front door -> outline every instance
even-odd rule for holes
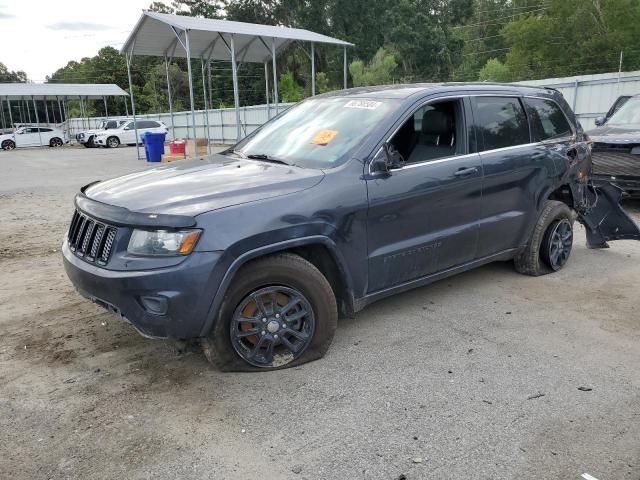
[[[404,164],[388,172],[368,174],[367,182],[369,200],[368,229],[369,293],[379,291],[472,261],[476,256],[481,199],[482,165],[478,154],[469,153],[465,124],[464,105],[462,100],[432,101],[418,109],[410,115],[389,142],[403,156]]]
[[[136,137],[134,127],[134,122],[130,122],[126,127],[124,127],[120,135],[120,142],[124,144],[132,144],[136,143]],[[139,127],[139,122],[138,123],[138,129]],[[140,133],[140,130],[137,131]]]
[[[37,127],[27,127],[20,133],[16,132],[15,136],[16,140],[16,147],[27,147],[39,145],[39,136]]]

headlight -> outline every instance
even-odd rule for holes
[[[137,255],[167,256],[182,255],[190,254],[196,244],[201,233],[201,230],[191,230],[173,231],[161,230],[151,231],[134,229],[128,245],[128,252]]]

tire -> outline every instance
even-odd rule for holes
[[[97,146],[94,143],[94,136],[90,136],[87,141],[84,145],[87,148],[93,148]]]
[[[114,136],[110,136],[112,137],[108,137],[104,145],[108,148],[116,148],[120,145],[120,141],[118,137]]]
[[[312,264],[298,255],[281,253],[252,261],[240,268],[225,295],[214,327],[209,335],[201,340],[205,356],[217,368],[224,371],[261,371],[288,368],[321,358],[329,348],[337,327],[337,304],[332,288],[322,273]],[[261,308],[255,300],[256,296],[262,300]],[[250,317],[250,322],[238,321]],[[251,358],[251,352],[259,352]],[[276,299],[275,304],[269,298]],[[254,331],[254,335],[246,335]]]
[[[1,148],[6,151],[12,150],[16,148],[16,145],[14,141],[10,140],[4,140],[6,141],[2,142]]]
[[[515,268],[520,273],[532,276],[539,276],[557,271],[564,267],[570,255],[573,241],[573,227],[574,217],[569,207],[564,203],[557,201],[547,201],[536,223],[530,240],[514,259]]]
[[[65,143],[59,137],[55,137],[50,140],[49,146],[55,148],[60,147]]]

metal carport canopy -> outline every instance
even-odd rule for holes
[[[106,96],[127,96],[128,94],[118,86],[114,84],[75,84],[41,83],[0,83],[0,97],[9,100],[18,100],[24,98],[39,100],[51,99],[58,97],[70,99],[88,98],[91,99],[101,99]]]
[[[191,59],[200,59],[202,71],[205,109],[208,113],[208,101],[205,88],[205,63],[209,72],[209,85],[211,84],[210,63],[213,60],[231,61],[237,129],[237,140],[241,139],[241,126],[239,108],[238,67],[244,63],[263,63],[265,67],[265,80],[268,105],[268,59],[272,61],[274,102],[278,113],[277,71],[276,58],[279,52],[295,41],[311,43],[311,50],[308,54],[311,62],[312,95],[315,95],[315,43],[341,46],[344,50],[344,88],[347,88],[347,47],[354,44],[306,30],[293,28],[159,13],[145,10],[120,51],[126,55],[132,104],[134,127],[137,132],[131,75],[131,58],[135,55],[164,57],[167,79],[170,112],[173,117],[168,64],[175,57],[187,58],[187,63],[192,120],[193,138],[196,139],[196,125],[193,81]]]
[[[351,43],[306,30],[286,27],[193,17],[145,11],[122,48],[122,53],[133,55],[187,57],[186,51],[178,46],[176,37],[168,27],[172,27],[181,31],[189,31],[189,42],[191,57],[229,61],[229,52],[223,41],[219,41],[221,35],[229,45],[230,37],[233,33],[235,40],[235,48],[239,62],[263,63],[271,58],[271,45],[267,46],[258,39],[261,37],[275,40],[276,54],[294,41],[328,44],[343,46],[354,46]]]
[[[6,124],[3,103],[6,101],[8,107],[9,125],[14,126],[11,101],[21,102],[26,101],[25,106],[31,123],[28,101],[32,101],[36,124],[40,123],[36,101],[43,101],[45,109],[46,123],[50,122],[48,102],[57,102],[60,113],[59,117],[61,122],[63,118],[68,118],[67,113],[62,114],[68,110],[62,106],[70,99],[79,99],[81,112],[84,112],[84,106],[83,99],[102,99],[105,105],[105,113],[108,117],[106,97],[111,96],[129,96],[126,92],[115,84],[72,84],[50,83],[0,83],[0,110],[2,125]],[[25,120],[22,116],[22,110],[20,110],[21,123]],[[55,124],[55,116],[54,109],[52,109],[53,118]],[[67,136],[69,133],[69,126],[67,122]],[[42,141],[40,137],[40,146],[42,146]]]

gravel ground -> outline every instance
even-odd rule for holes
[[[495,264],[376,303],[349,320],[341,321],[333,346],[324,359],[301,367],[267,374],[222,374],[209,367],[200,351],[142,338],[129,326],[78,296],[63,272],[59,245],[71,215],[73,194],[86,183],[149,167],[136,159],[134,149],[98,150],[68,148],[0,152],[0,352],[0,479],[50,478],[379,479],[577,479],[586,472],[601,480],[640,479],[640,323],[638,298],[640,242],[615,242],[610,250],[587,251],[583,231],[579,229],[571,261],[562,272],[538,279],[517,275],[509,263]],[[639,202],[626,207],[640,219]]]

